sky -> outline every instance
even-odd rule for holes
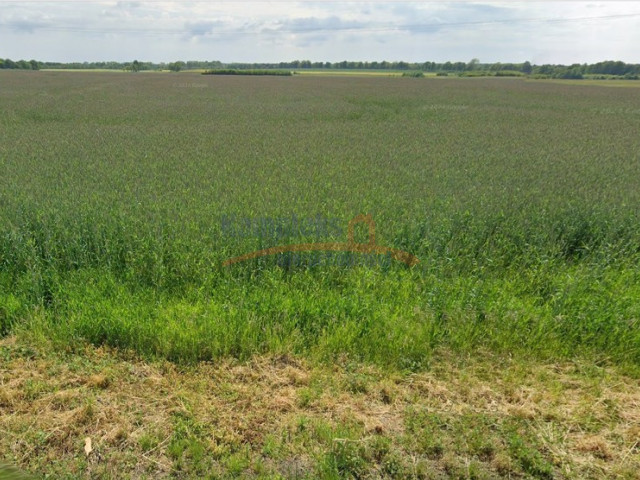
[[[166,1],[0,0],[0,58],[69,62],[78,61],[139,61],[170,62],[180,60],[218,60],[224,62],[275,62],[296,60],[329,61],[469,61],[475,57],[483,63],[529,61],[535,64],[591,63],[606,60],[640,63],[640,1],[541,1],[519,2],[466,1],[460,2],[434,1],[222,1]]]

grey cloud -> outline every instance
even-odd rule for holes
[[[118,7],[117,8],[129,10],[134,9],[140,8],[142,5],[142,3],[138,1],[118,1],[116,5]]]
[[[343,32],[347,33],[352,32],[366,28],[366,24],[360,22],[348,20],[343,20],[336,16],[329,17],[302,17],[294,18],[272,22],[269,26],[265,26],[255,29],[262,33],[269,35],[272,39],[285,34],[294,34],[296,38],[287,40],[287,44],[300,48],[308,48],[326,45],[338,33]]]
[[[388,19],[375,21],[344,20],[337,16],[293,18],[276,22],[274,27],[265,28],[263,32],[300,33],[338,32],[368,32],[372,34],[388,32],[408,32],[414,34],[430,34],[438,32],[446,28],[472,26],[477,23],[498,21],[503,22],[514,18],[515,9],[507,7],[484,4],[448,3],[443,4],[390,3],[374,6],[378,13],[388,11]],[[367,14],[375,12],[370,7],[366,6]]]
[[[488,4],[466,3],[429,3],[425,4],[403,3],[395,3],[387,6],[391,12],[408,22],[427,19],[436,15],[451,20],[478,20],[480,17],[485,19],[490,17],[496,19],[506,16],[509,17],[513,14],[513,8]]]
[[[470,27],[475,24],[483,22],[504,21],[514,18],[514,9],[506,7],[486,4],[455,3],[439,4],[426,4],[422,5],[400,3],[389,6],[391,12],[401,18],[396,21],[398,29],[416,34],[426,34],[435,33],[450,27],[459,27],[464,28],[466,24]]]
[[[224,25],[224,23],[219,21],[199,21],[195,22],[185,22],[185,28],[188,34],[192,36],[203,36],[215,33],[215,30]]]
[[[18,32],[25,33],[35,33],[38,29],[51,26],[51,23],[43,20],[35,19],[21,18],[23,19],[10,19],[1,23],[0,24],[7,28],[11,29]]]
[[[146,3],[135,1],[119,1],[118,3],[110,6],[109,9],[103,10],[103,14],[106,14],[107,16],[120,18],[124,20],[130,19],[143,20],[153,20],[155,21],[163,18],[164,10],[154,3]]]
[[[321,18],[315,17],[293,18],[277,22],[276,31],[292,33],[300,33],[328,31],[334,31],[358,29],[366,27],[366,24],[360,22],[343,20],[335,16]]]
[[[330,39],[330,34],[311,34],[309,35],[305,35],[297,41],[295,42],[296,46],[301,47],[309,47],[313,46],[322,45]]]

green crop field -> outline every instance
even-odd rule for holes
[[[293,352],[331,358],[343,354],[405,368],[419,368],[440,344],[464,350],[478,346],[559,355],[587,352],[635,363],[640,362],[639,292],[640,206],[640,103],[636,89],[579,88],[506,79],[433,81],[403,78],[231,78],[154,76],[9,72],[2,76],[1,213],[0,241],[3,331],[29,323],[66,342],[83,339],[187,361],[230,355],[245,357],[257,352]],[[370,213],[376,224],[376,243],[410,252],[421,260],[413,269],[396,263],[384,269],[322,265],[310,268],[278,268],[276,259],[222,268],[225,258],[279,244],[346,240],[348,221],[360,213]],[[294,217],[334,219],[345,233],[328,238],[287,228],[286,235],[229,235],[223,229],[223,217],[253,221]]]
[[[0,71],[0,333],[7,338],[77,355],[93,347],[114,348],[151,362],[169,362],[177,368],[194,368],[200,361],[243,362],[263,356],[293,358],[322,370],[352,364],[393,375],[426,375],[438,362],[442,351],[453,357],[517,358],[524,362],[585,362],[619,369],[637,378],[640,361],[640,99],[637,88],[612,88],[509,78],[411,78],[371,76],[324,76],[260,77],[172,74],[159,75]],[[223,266],[231,258],[274,246],[348,241],[348,222],[359,214],[370,214],[375,224],[375,244],[413,254],[420,262],[413,266],[371,254],[271,255]],[[561,470],[543,448],[531,456],[511,427],[504,426],[508,465],[487,467],[493,473],[552,478]],[[315,474],[362,477],[375,455],[360,458],[358,439],[329,448]],[[413,429],[439,428],[441,419],[414,412]],[[369,243],[366,223],[355,225],[355,242]],[[154,432],[148,447],[164,451],[164,433]],[[191,446],[174,446],[173,468]],[[248,452],[235,468],[248,469],[253,455]],[[355,438],[349,430],[333,436]],[[480,438],[489,427],[477,426]]]

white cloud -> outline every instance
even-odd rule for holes
[[[0,0],[0,57],[50,60],[54,61],[131,60],[171,61],[177,59],[196,59],[257,62],[302,59],[317,61],[361,60],[464,61],[476,57],[485,62],[517,62],[529,59],[535,63],[580,63],[611,59],[640,63],[637,47],[640,43],[640,2],[408,2],[398,1],[376,2],[265,2],[239,1],[235,2],[93,1],[10,2]]]

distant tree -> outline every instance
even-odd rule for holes
[[[525,61],[522,66],[521,71],[526,74],[531,74],[533,70],[533,68],[530,62],[529,61]]]
[[[471,70],[477,70],[479,67],[479,63],[480,63],[478,58],[473,58],[467,65],[467,70],[473,71]]]
[[[570,67],[561,66],[557,66],[554,71],[553,76],[554,78],[567,79],[582,79],[583,77],[580,67],[575,65]]]
[[[168,66],[169,70],[173,72],[178,72],[183,69],[184,65],[185,65],[184,62],[180,61],[175,61],[177,62],[170,63]]]
[[[138,60],[134,60],[130,67],[130,69],[132,72],[136,72],[140,71],[141,65],[141,64]]]
[[[553,74],[554,69],[553,65],[545,64],[540,66],[536,67],[535,72],[536,73],[544,75],[548,75]]]

